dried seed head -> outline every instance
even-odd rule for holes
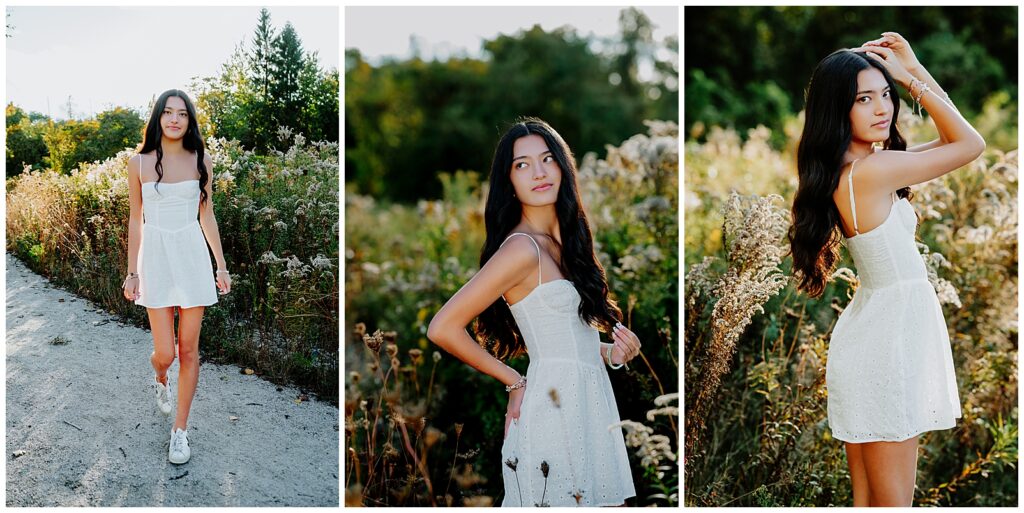
[[[385,341],[385,342],[392,343],[396,342],[397,338],[397,332],[393,331],[388,331],[383,333],[383,337]]]
[[[432,357],[432,358],[435,363],[440,361],[442,357],[439,351],[434,351]]]
[[[441,431],[431,426],[426,429],[426,433],[424,437],[424,443],[426,448],[430,448],[430,447],[438,442],[443,436]]]
[[[361,378],[361,374],[357,371],[350,371],[349,376],[350,382],[354,385],[358,384]]]
[[[388,342],[386,346],[386,352],[388,356],[394,358],[398,352],[398,348],[396,344],[392,342]]]
[[[515,459],[511,458],[505,461],[505,465],[515,472],[517,470],[518,458],[516,457]]]
[[[399,453],[391,443],[389,440],[383,447],[383,458],[386,460],[390,460],[398,457]]]
[[[547,478],[548,476],[550,467],[546,461],[542,461],[541,466],[540,464],[540,469],[544,477]]]
[[[363,340],[367,347],[372,351],[376,353],[380,348],[383,342],[382,332],[378,329],[371,335],[364,335]]]
[[[354,333],[357,338],[362,338],[366,333],[366,325],[361,322],[355,324],[354,329]]]
[[[454,424],[456,435],[460,436],[463,429],[464,425],[463,423],[456,423]]]
[[[415,348],[409,350],[409,355],[413,364],[416,365],[420,365],[423,361],[422,357],[423,353],[420,349]]]

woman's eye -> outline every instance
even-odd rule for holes
[[[526,164],[523,162],[519,162],[514,165],[515,170],[516,169],[521,169],[521,165],[522,166]]]
[[[548,161],[548,159],[554,160],[553,156],[549,155],[545,157],[545,161]]]
[[[889,92],[888,90],[883,93],[883,97],[889,97],[890,95],[890,90]]]

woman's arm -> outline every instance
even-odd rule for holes
[[[895,32],[884,32],[881,38],[866,42],[863,46],[879,46],[891,49],[899,61],[913,77],[926,84],[941,97],[948,99],[947,94],[925,68],[921,65],[909,44],[901,35]],[[907,148],[907,152],[918,152],[938,147],[950,142],[940,130],[937,139]],[[918,92],[920,89],[915,88]]]
[[[921,82],[928,85],[932,91],[941,98],[948,99],[947,93],[941,88],[937,82],[923,66],[918,63],[916,65],[907,69],[913,76]],[[916,145],[912,147],[908,147],[906,151],[911,152],[919,152],[938,147],[950,142],[943,132],[936,126],[938,133],[938,138],[929,142]],[[934,124],[934,118],[932,117],[933,122]]]
[[[204,236],[214,255],[217,263],[217,270],[226,270],[226,263],[223,253],[219,231],[213,208],[213,193],[212,189],[213,177],[213,172],[212,159],[207,153],[204,157],[204,162],[209,174],[209,179],[205,185],[205,189],[207,193],[207,199],[205,203],[201,205],[199,213],[199,222],[203,230]]]
[[[519,373],[490,354],[475,341],[466,330],[466,326],[485,309],[499,299],[503,293],[530,275],[537,266],[537,255],[535,247],[526,237],[514,237],[504,244],[485,264],[476,275],[448,300],[432,319],[427,329],[427,338],[454,356],[481,372],[493,377],[506,385],[515,384],[520,378]]]
[[[948,173],[976,159],[984,150],[985,142],[977,132],[960,114],[955,108],[946,103],[943,92],[934,90],[925,91],[920,99],[922,106],[929,112],[942,138],[949,142],[939,146],[917,152],[891,151],[881,151],[864,158],[857,170],[861,172],[862,180],[866,178],[872,186],[889,190],[896,190],[912,185],[925,182]],[[901,64],[891,49],[884,47],[868,46],[863,48],[871,58],[882,64],[896,81],[905,87],[909,87],[914,76]],[[915,92],[920,92],[921,86],[915,86]],[[930,77],[925,70],[921,75]]]
[[[140,247],[143,217],[141,193],[141,167],[142,157],[140,155],[129,160],[127,164],[129,192],[128,246],[127,253],[127,274],[138,274],[138,256]],[[131,294],[130,300],[137,299],[139,282],[137,278],[133,280],[125,280],[123,288]]]
[[[466,326],[485,309],[499,299],[503,293],[528,277],[533,280],[533,269],[537,269],[539,261],[535,246],[525,237],[514,237],[501,246],[474,277],[461,288],[435,315],[428,326],[427,337],[448,352],[479,371],[495,378],[507,386],[517,383],[521,378],[520,374],[487,352],[466,332]],[[511,390],[505,416],[504,434],[507,435],[510,423],[519,418],[526,387]]]

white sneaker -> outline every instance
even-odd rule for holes
[[[190,449],[188,445],[187,434],[187,430],[176,429],[172,431],[168,456],[169,462],[176,464],[183,464],[190,460]]]
[[[169,380],[167,385],[154,380],[154,387],[156,390],[157,405],[160,411],[165,415],[170,415],[172,408],[169,392]]]

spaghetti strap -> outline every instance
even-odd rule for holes
[[[537,248],[537,286],[540,287],[541,285],[541,246],[537,244],[537,241],[531,237],[529,233],[523,233],[516,231],[518,232],[513,233],[502,242],[502,246],[515,236],[525,236],[529,238],[529,242],[534,243],[534,247]]]
[[[848,175],[848,185],[852,215],[854,227],[855,234],[859,235],[858,226],[857,227],[856,207],[855,200],[854,196],[852,178],[854,170],[855,165],[858,159],[853,161],[850,171]]]

